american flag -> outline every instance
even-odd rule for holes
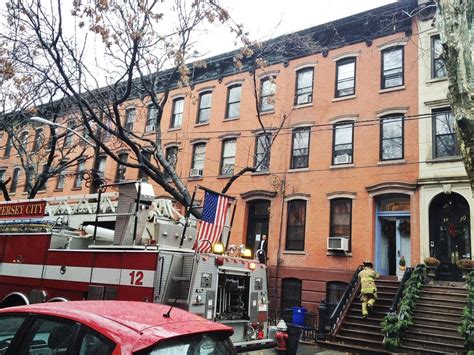
[[[217,242],[220,238],[226,219],[229,203],[229,198],[225,196],[207,191],[206,190],[204,198],[204,203],[200,227],[197,238],[198,244],[197,251],[203,253],[211,251],[211,245],[206,242],[199,243],[200,240],[209,240],[213,244]]]

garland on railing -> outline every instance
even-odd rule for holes
[[[403,292],[403,296],[400,301],[398,309],[399,309],[398,316],[396,312],[391,312],[386,315],[381,323],[382,330],[385,334],[384,343],[385,348],[392,351],[397,349],[401,344],[401,338],[404,332],[409,326],[413,324],[412,317],[423,281],[424,277],[423,272],[424,267],[419,265],[415,269],[406,283]]]
[[[474,316],[473,312],[474,302],[474,271],[471,271],[468,275],[466,280],[468,289],[468,299],[467,304],[464,308],[463,313],[460,324],[458,328],[458,332],[463,336],[465,340],[465,344],[467,349],[472,349],[474,346],[474,328],[474,324],[472,320]],[[467,355],[474,355],[474,350],[468,350]]]

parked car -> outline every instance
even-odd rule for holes
[[[164,355],[178,354],[199,355],[218,355],[237,354],[229,338],[233,332],[232,328],[205,319],[180,309],[164,305],[141,302],[119,301],[74,301],[53,303],[38,304],[0,309],[0,355],[51,355],[56,354],[105,355],[109,354]]]

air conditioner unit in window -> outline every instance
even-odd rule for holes
[[[343,154],[341,155],[337,155],[334,160],[334,163],[337,164],[344,164],[351,163],[351,155],[347,154]]]
[[[145,131],[146,133],[155,131],[155,125],[148,125],[145,127]]]
[[[198,169],[192,168],[194,169],[190,169],[190,177],[202,177],[203,173],[203,169]]]
[[[330,250],[348,251],[349,249],[349,238],[347,237],[329,237],[328,240],[327,245],[327,249]]]

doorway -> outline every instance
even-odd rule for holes
[[[411,240],[410,235],[411,231],[410,218],[410,197],[402,195],[389,195],[379,199],[377,205],[376,234],[376,246],[375,269],[382,275],[396,275],[399,268],[400,260],[405,258],[406,266],[410,266],[411,254]]]
[[[248,202],[248,222],[247,235],[246,246],[253,251],[254,255],[259,245],[262,235],[266,235],[268,239],[267,240],[268,242],[269,215],[270,201],[266,200],[255,200]]]
[[[460,259],[471,259],[470,213],[467,201],[460,195],[456,193],[445,194],[441,193],[434,197],[429,208],[429,225],[430,255],[439,259],[441,263],[437,270],[437,279],[448,281],[462,281],[462,273],[455,263]]]

